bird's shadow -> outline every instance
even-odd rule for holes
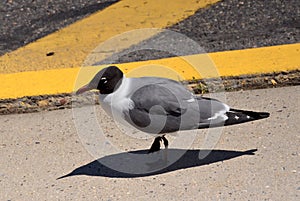
[[[165,160],[165,154],[164,149],[156,153],[147,154],[147,150],[141,150],[130,152],[126,152],[105,156],[75,169],[69,174],[59,177],[59,179],[77,175],[84,175],[117,178],[129,178],[142,177],[161,174],[182,169],[206,165],[234,158],[245,155],[254,155],[257,149],[255,149],[244,151],[222,150],[198,150],[172,149],[168,149],[167,156],[167,160]]]

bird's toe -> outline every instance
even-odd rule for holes
[[[157,139],[156,137],[150,148],[148,152],[149,153],[151,153],[156,152],[160,150],[160,145],[161,137],[157,137]]]

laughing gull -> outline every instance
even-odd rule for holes
[[[187,130],[232,125],[252,121],[269,117],[269,113],[265,112],[258,112],[234,109],[223,103],[215,99],[197,96],[188,90],[179,82],[170,79],[154,77],[126,78],[122,71],[117,66],[110,66],[99,71],[89,83],[77,90],[76,94],[80,94],[86,91],[95,89],[100,91],[99,97],[101,105],[108,114],[119,121],[127,122],[134,127],[144,132],[155,135],[155,139],[148,153],[160,150],[160,144],[162,140],[166,148],[168,147],[168,141],[165,137],[165,134],[175,132],[181,130]]]

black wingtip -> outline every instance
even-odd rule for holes
[[[270,115],[270,113],[266,112],[258,112],[243,110],[235,109],[231,108],[230,111],[230,112],[234,112],[241,113],[247,115],[248,115],[254,119],[257,120],[255,119],[259,119],[268,118]]]
[[[244,110],[234,109],[231,108],[229,112],[225,113],[228,117],[224,124],[225,126],[237,124],[253,121],[261,119],[268,118],[270,115],[270,113],[266,112],[257,112]]]

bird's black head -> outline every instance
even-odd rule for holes
[[[89,90],[95,89],[99,90],[101,94],[109,94],[114,92],[120,85],[122,81],[123,77],[123,73],[118,67],[114,66],[110,66],[108,67],[103,69],[98,72],[90,82],[86,85],[80,88],[75,94],[79,94]]]

